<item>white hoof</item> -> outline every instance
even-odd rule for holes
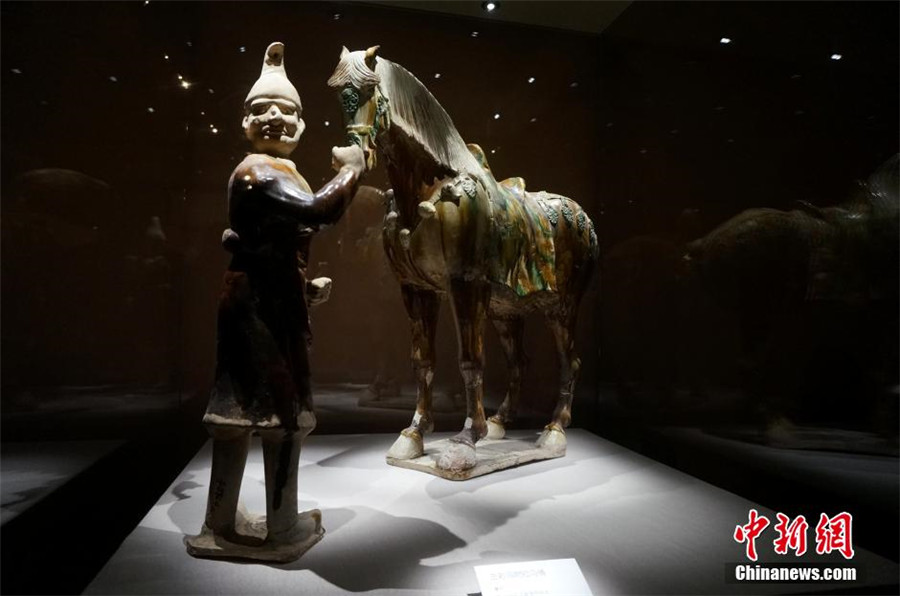
[[[477,464],[476,449],[467,445],[460,443],[451,442],[449,446],[442,452],[436,466],[443,470],[454,472],[464,471],[472,468]]]
[[[536,448],[543,449],[555,453],[564,454],[566,449],[566,439],[565,432],[557,429],[545,429],[536,441]]]
[[[391,459],[404,460],[414,459],[420,457],[424,454],[424,441],[419,433],[409,433],[413,436],[408,436],[404,431],[396,440],[391,447],[387,454],[387,458]]]
[[[485,438],[492,440],[498,440],[504,438],[505,434],[505,428],[501,423],[495,422],[493,418],[487,420],[488,431]]]

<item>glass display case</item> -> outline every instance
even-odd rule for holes
[[[341,100],[327,82],[343,51],[380,45],[379,55],[410,70],[439,101],[466,143],[478,143],[497,181],[521,176],[528,191],[545,189],[576,200],[595,225],[600,262],[581,303],[575,343],[582,364],[573,402],[571,456],[485,477],[469,490],[422,480],[424,492],[445,502],[510,482],[514,491],[495,497],[487,524],[522,549],[502,551],[486,532],[468,534],[407,494],[409,518],[390,493],[375,493],[369,505],[314,484],[355,468],[353,491],[375,486],[384,454],[416,410],[409,320],[381,242],[388,178],[382,166],[371,171],[340,222],[316,235],[310,250],[309,276],[334,279],[329,301],[311,310],[313,395],[318,423],[310,441],[309,487],[301,467],[301,496],[333,516],[336,542],[364,567],[351,530],[356,523],[385,542],[407,541],[392,565],[426,535],[422,565],[400,564],[396,573],[361,572],[352,582],[316,558],[308,589],[328,591],[468,589],[450,578],[472,565],[576,553],[594,593],[663,593],[669,579],[684,592],[747,592],[748,586],[722,582],[720,562],[743,561],[743,547],[732,533],[751,503],[811,521],[845,511],[854,515],[853,539],[871,573],[859,593],[896,590],[898,502],[900,200],[897,175],[900,40],[897,3],[761,3],[501,2],[491,13],[479,2],[152,3],[2,3],[2,206],[2,590],[9,593],[133,591],[120,560],[139,569],[146,544],[133,533],[196,527],[179,506],[206,497],[203,417],[216,371],[216,303],[229,256],[220,239],[228,226],[227,177],[250,149],[240,127],[244,100],[269,42],[285,43],[287,71],[300,96],[306,129],[292,158],[313,189],[332,179],[331,147],[347,144]],[[744,512],[696,535],[722,548],[715,577],[691,584],[691,566],[673,572],[664,555],[694,524],[654,536],[634,509],[620,526],[603,505],[623,498],[651,517],[685,514],[655,501],[639,504],[654,488],[605,493],[618,472],[665,467],[664,487],[703,481],[719,490],[696,499]],[[616,538],[555,537],[548,547],[510,521],[550,503],[554,485],[530,474],[557,475],[580,524],[608,524],[657,559],[642,563],[647,581],[598,571],[617,549]],[[519,416],[511,429],[539,432],[550,419],[559,389],[559,361],[544,315],[526,316]],[[437,325],[434,418],[437,434],[461,429],[467,411],[451,308],[445,304]],[[485,408],[492,415],[506,394],[508,373],[502,344],[490,329],[485,340]],[[617,472],[584,467],[604,453],[618,462]],[[261,591],[279,591],[267,573],[247,572]],[[171,590],[204,591],[172,571]],[[480,504],[472,503],[449,516],[477,520]],[[169,522],[144,516],[169,504]],[[391,535],[395,518],[417,520]],[[62,534],[63,552],[45,538]]]

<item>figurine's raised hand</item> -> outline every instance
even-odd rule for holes
[[[329,301],[332,284],[332,280],[327,277],[319,277],[307,282],[307,300],[310,307],[316,306]]]
[[[355,172],[358,179],[365,172],[366,166],[364,153],[361,148],[355,145],[343,147],[334,147],[332,150],[332,166],[336,172],[345,167],[349,167]]]

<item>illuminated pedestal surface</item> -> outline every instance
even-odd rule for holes
[[[302,451],[299,489],[300,509],[320,508],[326,536],[297,561],[286,565],[244,564],[191,558],[184,550],[183,535],[197,534],[204,516],[210,468],[210,444],[206,445],[180,474],[87,589],[86,594],[347,594],[471,594],[480,592],[473,569],[475,565],[575,557],[594,594],[745,594],[824,591],[838,586],[726,583],[726,564],[744,561],[744,547],[732,538],[736,524],[746,524],[750,507],[775,520],[774,512],[586,432],[570,428],[566,457],[529,464],[460,483],[385,464],[384,457],[396,434],[308,436]],[[261,448],[255,446],[247,463],[242,500],[251,512],[265,511]],[[864,571],[865,586],[896,583],[897,564],[859,548],[853,563]],[[791,562],[796,558],[774,555],[771,531],[757,542],[761,562]],[[816,555],[813,536],[811,551],[801,561],[843,563]],[[437,433],[432,440],[450,436]]]

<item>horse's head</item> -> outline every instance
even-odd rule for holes
[[[367,50],[350,52],[345,46],[341,54],[339,63],[327,84],[338,91],[343,111],[348,141],[361,147],[365,155],[368,169],[374,168],[376,164],[376,143],[378,135],[390,126],[390,118],[387,97],[383,95],[380,85],[381,77],[375,72],[378,46],[373,46]]]

